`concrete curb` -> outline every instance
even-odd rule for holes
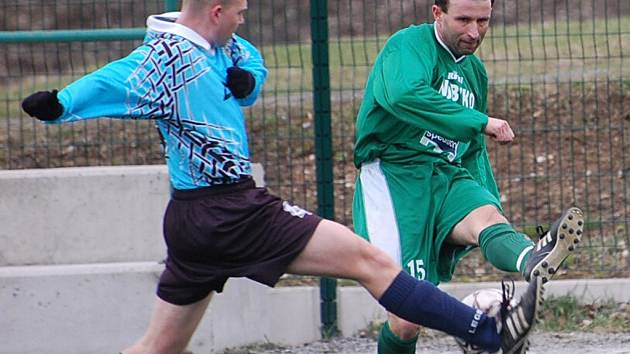
[[[162,260],[166,253],[162,235],[162,217],[169,199],[169,181],[166,165],[146,166],[88,167],[0,171],[0,266],[41,265],[157,261]],[[264,185],[263,171],[261,164],[253,164],[253,175],[257,185]]]

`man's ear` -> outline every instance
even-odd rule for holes
[[[210,19],[211,19],[213,23],[218,23],[220,17],[224,9],[223,8],[221,4],[217,4],[215,5],[210,7],[208,11],[209,11]]]
[[[434,4],[433,6],[432,4],[432,11],[434,19],[434,20],[438,20],[441,16],[442,14],[442,10],[439,6]]]

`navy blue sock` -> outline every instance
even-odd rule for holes
[[[497,352],[500,347],[500,338],[497,333],[495,320],[476,310],[462,303],[453,297],[442,291],[428,281],[420,281],[401,271],[378,301],[388,311],[406,320],[429,328],[436,329],[461,338],[468,342],[491,352]]]

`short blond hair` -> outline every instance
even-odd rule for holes
[[[219,4],[223,6],[226,6],[229,2],[230,4],[231,0],[183,0],[183,2],[182,7],[191,6],[194,8],[200,8],[205,6]]]

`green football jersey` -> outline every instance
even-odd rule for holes
[[[354,159],[357,168],[363,163],[378,159],[389,162],[409,163],[419,159],[445,159],[452,163],[460,163],[472,140],[479,140],[488,119],[486,114],[487,78],[484,66],[476,56],[468,55],[456,58],[438,38],[433,24],[412,25],[396,33],[388,41],[378,56],[368,79],[362,103],[358,115],[356,126],[357,139],[355,148]]]

